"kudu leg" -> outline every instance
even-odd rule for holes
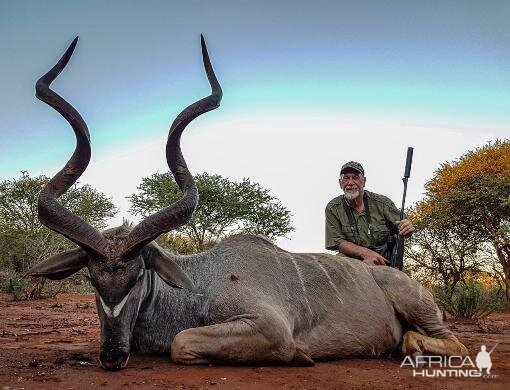
[[[413,331],[409,331],[404,334],[402,345],[402,351],[404,355],[410,355],[415,356],[415,354],[430,354],[446,356],[465,356],[469,353],[467,349],[453,334],[446,338],[433,338]]]
[[[246,362],[267,361],[304,366],[315,364],[303,351],[296,347],[289,330],[280,325],[264,323],[264,333],[254,320],[245,318],[235,319],[235,320],[208,326],[183,330],[175,336],[171,346],[171,357],[174,362],[184,364],[201,364],[222,361],[240,363]]]
[[[431,292],[403,273],[387,267],[373,267],[372,272],[376,281],[394,307],[397,314],[417,330],[405,333],[401,346],[402,352],[406,355],[411,355],[425,353],[448,356],[457,355],[464,356],[468,354],[467,348],[456,338],[443,321],[441,313]]]

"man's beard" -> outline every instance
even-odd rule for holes
[[[360,189],[358,188],[353,188],[349,189],[345,188],[343,189],[346,199],[350,201],[351,201],[355,199],[359,196],[360,192]]]

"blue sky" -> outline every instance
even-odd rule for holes
[[[506,1],[220,1],[0,1],[0,80],[4,90],[0,107],[0,180],[15,178],[23,169],[32,174],[52,175],[66,162],[74,147],[73,134],[66,122],[54,111],[34,97],[34,82],[54,64],[74,37],[80,35],[78,46],[67,68],[54,83],[54,89],[71,102],[82,115],[90,128],[94,160],[80,182],[92,184],[115,200],[124,216],[129,216],[126,197],[135,191],[141,177],[164,169],[164,140],[171,121],[180,110],[209,92],[200,57],[200,32],[205,34],[214,68],[225,92],[221,108],[192,122],[182,141],[188,163],[195,172],[209,171],[235,179],[250,177],[268,189],[293,211],[296,233],[279,243],[289,250],[323,250],[323,207],[337,192],[337,169],[345,160],[357,159],[366,166],[369,189],[386,194],[400,204],[402,171],[407,146],[415,146],[415,162],[409,186],[409,202],[421,199],[424,183],[441,162],[454,159],[467,150],[510,134],[510,2]]]

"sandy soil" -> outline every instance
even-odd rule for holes
[[[411,368],[400,368],[402,357],[381,360],[373,359],[350,359],[318,363],[313,367],[304,368],[280,366],[183,366],[174,364],[168,356],[132,355],[126,369],[116,372],[108,372],[100,368],[97,361],[99,346],[99,327],[93,295],[59,295],[55,298],[29,302],[16,302],[8,295],[0,295],[0,390],[21,389],[89,389],[96,388],[131,389],[154,388],[177,389],[336,389],[344,388],[361,389],[397,389],[404,388],[435,389],[510,388],[510,312],[493,313],[486,322],[487,327],[468,322],[450,322],[450,326],[470,350],[473,361],[482,343],[491,348],[495,343],[500,343],[491,355],[493,364],[492,372],[497,378],[414,378]]]

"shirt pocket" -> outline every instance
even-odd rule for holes
[[[342,226],[341,231],[342,229],[342,233],[346,240],[356,243],[357,242],[356,237],[356,228],[353,226]]]
[[[390,233],[389,229],[384,225],[379,225],[381,226],[376,226],[372,227],[372,242],[374,246],[382,246],[386,243]]]

